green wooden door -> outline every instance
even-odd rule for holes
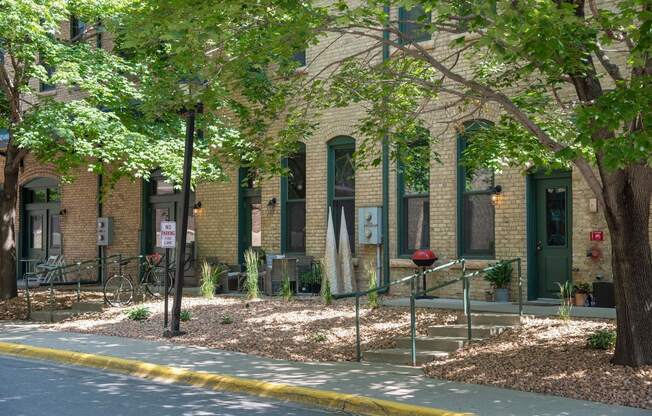
[[[261,205],[261,200],[259,192],[246,190],[245,194],[241,199],[241,204],[240,211],[241,217],[239,223],[239,263],[244,264],[244,252],[250,248],[261,248],[261,222],[262,216]]]
[[[557,283],[562,284],[571,279],[572,250],[571,245],[571,183],[570,178],[545,178],[536,180],[536,256],[538,280],[538,296],[544,298],[557,298],[559,291]]]

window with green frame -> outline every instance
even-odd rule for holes
[[[46,92],[53,91],[56,89],[56,85],[42,81],[40,81],[39,84],[39,91],[42,92]],[[42,64],[44,67],[46,71],[49,80],[53,75],[54,73],[54,68],[50,65]]]
[[[333,220],[337,242],[339,243],[339,235],[342,210],[344,210],[346,221],[346,225],[349,236],[349,241],[352,251],[355,251],[355,235],[354,231],[355,211],[355,167],[353,157],[355,149],[355,140],[347,136],[339,136],[330,141],[328,147],[328,205],[332,208]]]
[[[464,165],[463,156],[468,143],[472,138],[473,132],[489,124],[484,121],[473,121],[465,125],[465,130],[458,135],[458,172],[457,176],[458,192],[458,251],[460,257],[469,258],[495,258],[495,210],[492,201],[494,182],[494,174],[491,169],[483,168],[471,168]]]
[[[421,129],[413,140],[407,140],[408,145],[402,146],[398,149],[397,178],[398,248],[398,255],[410,255],[416,250],[422,248],[429,248],[430,243],[429,234],[429,190],[430,168],[430,149],[429,130]]]
[[[82,40],[82,36],[86,30],[86,24],[76,16],[71,16],[70,21],[70,38],[72,42],[77,42]]]
[[[306,49],[296,51],[293,55],[293,59],[300,65],[298,66],[306,66],[307,62],[306,57]]]
[[[282,252],[297,253],[305,253],[306,197],[306,159],[305,144],[301,143],[299,151],[290,157],[284,159],[283,164],[288,170],[288,174],[281,179],[281,228],[282,226],[281,246]]]
[[[399,29],[401,36],[400,42],[404,44],[426,41],[431,39],[431,33],[423,26],[431,23],[431,14],[425,12],[422,5],[416,5],[409,9],[402,7],[399,8]]]

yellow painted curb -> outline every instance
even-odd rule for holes
[[[187,384],[215,390],[242,393],[287,401],[363,415],[403,415],[426,416],[467,416],[471,413],[460,413],[349,394],[335,392],[271,382],[254,380],[225,375],[207,373],[160,365],[127,359],[17,344],[0,342],[0,354],[47,360],[108,370],[148,379]]]

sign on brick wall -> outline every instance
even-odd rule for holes
[[[160,248],[175,248],[176,244],[176,221],[162,221],[160,227]]]

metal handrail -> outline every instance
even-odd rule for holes
[[[453,266],[464,262],[464,258],[460,260],[454,260],[439,266],[433,268],[420,271],[416,273],[388,283],[388,284],[375,288],[369,289],[365,291],[359,291],[333,295],[334,300],[355,297],[355,307],[356,349],[356,360],[361,362],[360,329],[359,315],[360,301],[360,297],[369,295],[374,292],[384,291],[388,289],[392,286],[407,282],[411,282],[411,292],[414,296],[415,288],[414,280],[424,274],[428,274],[443,270]]]
[[[58,273],[62,275],[75,270],[78,272],[78,277],[76,282],[66,282],[66,284],[76,284],[77,300],[79,302],[81,298],[81,270],[91,270],[99,266],[106,266],[107,260],[117,258],[121,258],[120,254],[103,257],[97,257],[92,259],[81,261],[77,261],[73,263],[65,264],[50,268],[46,271],[49,273]],[[54,310],[54,289],[55,283],[54,279],[50,279],[48,286],[49,286],[49,297],[48,301],[49,305],[50,318],[52,318]],[[29,276],[25,276],[25,295],[27,306],[27,319],[29,319],[32,311],[31,308],[31,301],[29,287]],[[116,262],[116,260],[111,260],[112,262]]]
[[[493,270],[501,264],[506,264],[517,263],[518,301],[518,312],[519,316],[523,316],[522,279],[521,257],[508,260],[500,260],[494,265],[470,273],[466,273],[466,260],[461,258],[462,268],[462,273],[461,277],[451,280],[423,290],[419,292],[413,290],[410,299],[411,333],[411,353],[412,365],[416,367],[416,297],[426,295],[430,292],[459,282],[463,282],[463,303],[464,313],[467,319],[467,338],[470,343],[472,340],[472,327],[470,289],[470,280],[475,277]]]

